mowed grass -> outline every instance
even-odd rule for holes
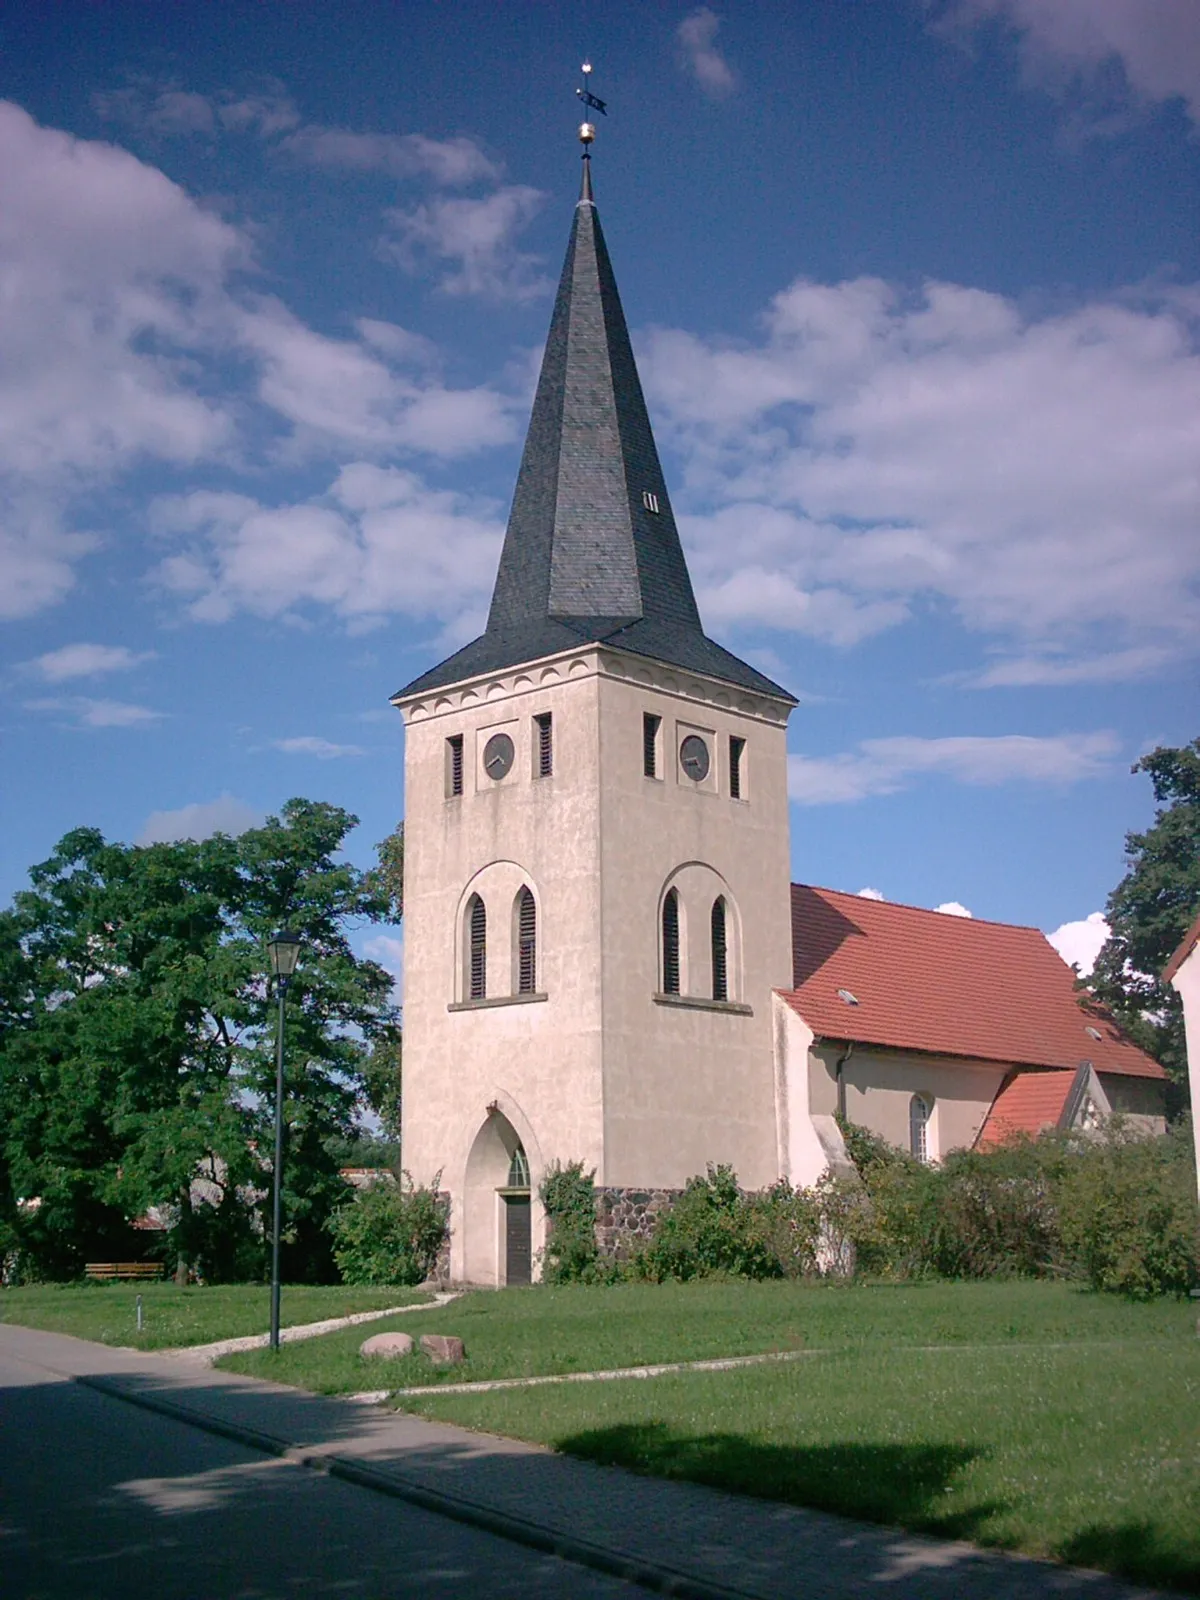
[[[684,1284],[543,1288],[475,1292],[443,1307],[372,1325],[371,1331],[439,1332],[463,1338],[466,1363],[453,1369],[436,1369],[419,1354],[399,1361],[365,1361],[357,1354],[365,1333],[354,1328],[271,1352],[245,1352],[222,1359],[221,1366],[324,1393],[339,1393],[440,1382],[531,1376],[787,1350],[954,1344],[988,1344],[1185,1339],[1196,1323],[1188,1305],[1165,1301],[1142,1306],[1060,1285],[1035,1282],[832,1286],[783,1283],[705,1282]]]
[[[847,1349],[794,1364],[616,1382],[407,1399],[404,1406],[432,1418],[538,1442],[594,1461],[1058,1559],[1200,1594],[1200,1346],[1193,1340],[1040,1346]]]
[[[355,1329],[282,1349],[227,1357],[221,1365],[327,1393],[568,1372],[782,1350],[809,1350],[811,1360],[725,1372],[396,1400],[425,1416],[534,1441],[596,1461],[1110,1570],[1132,1578],[1200,1592],[1200,1352],[1194,1304],[1166,1301],[1138,1305],[1064,1285],[1033,1282],[824,1286],[732,1282],[484,1292],[371,1327],[459,1334],[468,1352],[463,1367],[436,1370],[422,1357],[366,1363],[356,1353],[367,1330]]]
[[[262,1285],[182,1287],[164,1283],[63,1284],[0,1289],[0,1321],[63,1333],[111,1345],[150,1349],[192,1345],[267,1332],[270,1320],[270,1289]],[[281,1298],[281,1325],[289,1326],[424,1301],[428,1296],[416,1290],[336,1287],[284,1286]],[[140,1293],[143,1301],[143,1332],[136,1329],[136,1299]]]

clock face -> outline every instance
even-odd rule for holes
[[[690,734],[683,741],[680,748],[680,761],[686,775],[697,783],[702,782],[708,774],[710,763],[709,751],[706,741],[698,735]]]
[[[497,781],[505,777],[511,768],[514,756],[514,746],[511,738],[506,733],[497,733],[488,740],[484,750],[484,767],[489,777]]]

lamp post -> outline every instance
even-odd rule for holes
[[[285,1000],[288,983],[295,970],[301,946],[301,935],[292,931],[280,931],[268,943],[272,972],[276,980],[278,1000],[278,1012],[276,1050],[276,1081],[274,1135],[272,1265],[271,1288],[270,1349],[278,1353],[280,1328],[280,1273],[281,1189],[283,1146],[284,1046]]]

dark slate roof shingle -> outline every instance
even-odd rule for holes
[[[660,464],[607,248],[593,202],[587,197],[578,204],[554,310],[485,633],[401,690],[396,697],[443,687],[477,674],[494,672],[589,643],[601,642],[777,698],[794,698],[770,679],[705,637]],[[646,507],[647,494],[659,510]]]

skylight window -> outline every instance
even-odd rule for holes
[[[1089,1037],[1098,1042],[1102,1042],[1103,1036],[1099,1030],[1089,1025],[1085,1027],[1085,1032]]]
[[[853,992],[845,988],[840,988],[836,991],[838,996],[846,1005],[856,1006],[859,1004],[859,1000]]]

